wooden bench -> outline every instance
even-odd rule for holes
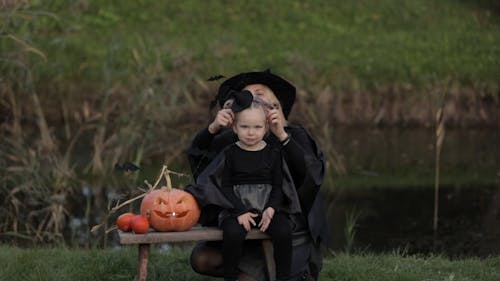
[[[194,227],[189,230],[184,232],[151,232],[144,234],[136,234],[129,232],[118,231],[120,243],[124,245],[131,244],[138,244],[138,281],[147,281],[147,271],[150,248],[150,244],[186,242],[195,241],[215,241],[222,240],[222,230],[215,227]],[[246,239],[258,240],[262,240],[262,244],[269,280],[275,280],[275,267],[272,244],[270,236],[256,229],[253,229],[247,234]]]

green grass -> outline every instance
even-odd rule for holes
[[[2,267],[0,274],[0,280],[4,281],[58,280],[99,281],[132,280],[136,272],[136,265],[137,254],[136,247],[128,247],[117,249],[97,250],[51,248],[23,249],[6,246],[0,246],[0,263]],[[338,254],[326,258],[320,280],[343,281],[393,281],[452,281],[489,281],[500,280],[500,257],[492,257],[484,259],[471,258],[460,260],[450,260],[440,257],[431,257],[403,256],[395,254],[371,255],[373,254],[355,255]],[[174,246],[170,252],[160,253],[159,248],[153,247],[148,274],[148,280],[196,281],[209,280],[221,280],[201,276],[193,272],[188,263],[189,247],[180,247]]]
[[[239,2],[213,1],[111,1],[71,2],[55,0],[51,1],[32,1],[31,7],[13,14],[3,13],[5,21],[1,27],[7,34],[11,33],[39,50],[43,56],[31,51],[31,61],[38,82],[49,85],[55,82],[72,82],[96,88],[107,80],[125,82],[133,76],[151,76],[151,81],[164,78],[165,73],[181,71],[178,83],[191,83],[218,73],[229,75],[246,70],[272,68],[305,87],[319,83],[354,89],[360,86],[373,86],[396,83],[408,83],[419,86],[450,78],[463,84],[493,90],[498,87],[500,48],[500,21],[493,2],[411,0],[354,1],[247,1]],[[1,48],[11,51],[19,47],[19,43],[5,38]]]
[[[363,281],[367,280],[374,281],[420,281],[424,280],[429,281],[459,281],[478,281],[497,280],[500,276],[500,271],[498,266],[500,262],[499,257],[494,257],[482,260],[473,258],[469,259],[452,261],[441,257],[419,257],[415,256],[403,257],[396,254],[386,255],[342,255],[342,254],[326,260],[320,280],[351,281]]]
[[[137,266],[137,247],[127,247],[119,249],[111,249],[103,250],[95,249],[89,250],[79,249],[45,248],[24,249],[8,247],[1,247],[0,260],[3,266],[0,276],[0,280],[24,280],[66,280],[71,281],[76,280],[80,281],[115,280],[133,280]],[[196,275],[190,268],[188,261],[188,251],[177,248],[171,252],[162,255],[156,250],[152,251],[149,267],[148,280],[208,280]]]

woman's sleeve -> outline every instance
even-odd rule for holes
[[[192,142],[191,147],[196,147],[200,149],[208,149],[215,135],[210,133],[207,127],[197,133]]]
[[[212,135],[208,130],[208,128],[205,128],[197,133],[192,141],[190,146],[187,151],[188,160],[190,165],[191,171],[195,180],[197,179],[199,175],[206,167],[210,162],[207,157],[208,155],[210,146],[213,140],[215,135]]]
[[[196,181],[198,177],[222,150],[235,141],[234,138],[235,135],[231,129],[226,129],[214,135],[209,132],[207,128],[198,133],[193,140],[190,147],[187,151],[187,154],[191,169],[194,178]]]
[[[302,208],[305,213],[309,211],[318,193],[324,177],[324,158],[322,153],[315,142],[304,128],[300,127],[294,128],[289,131],[291,137],[289,142],[283,148],[284,156],[290,169],[291,174],[294,181]]]
[[[304,149],[297,143],[296,136],[291,136],[289,142],[283,147],[284,157],[287,163],[291,173],[293,179],[296,186],[298,187],[302,185],[303,180],[305,176],[305,170],[306,166],[304,157],[305,153]]]
[[[284,195],[283,194],[282,185],[283,181],[282,162],[282,157],[280,153],[275,153],[275,159],[273,163],[272,170],[272,188],[270,194],[269,199],[265,207],[272,207],[276,211],[278,211],[280,205],[283,200]]]

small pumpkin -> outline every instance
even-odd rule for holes
[[[117,228],[125,232],[129,232],[131,229],[131,219],[136,215],[130,212],[128,212],[121,215],[117,218],[117,223],[116,221]]]
[[[195,199],[191,194],[180,189],[172,188],[170,178],[166,171],[167,186],[156,189],[148,193],[143,199],[141,205],[141,215],[148,217],[151,227],[158,231],[184,231],[188,230],[197,223],[200,215],[200,209]]]
[[[143,234],[148,232],[149,228],[149,223],[148,219],[144,216],[140,215],[135,215],[131,218],[130,222],[130,226],[132,230],[135,234]]]

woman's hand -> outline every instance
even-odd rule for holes
[[[265,232],[268,228],[271,221],[274,215],[275,211],[272,207],[267,207],[269,208],[266,208],[262,215],[262,218],[259,224],[259,227],[262,232]]]
[[[219,110],[214,120],[208,127],[208,129],[211,134],[215,134],[219,132],[222,128],[230,127],[232,125],[234,118],[234,114],[231,109],[223,109]]]
[[[285,128],[287,122],[284,117],[280,109],[269,109],[268,112],[267,116],[270,127],[270,131],[281,141],[283,141],[287,138],[287,134],[284,128]]]
[[[255,226],[256,224],[254,219],[253,218],[258,216],[258,214],[247,212],[237,217],[238,223],[244,227],[247,232],[250,231],[251,227],[251,225]]]

